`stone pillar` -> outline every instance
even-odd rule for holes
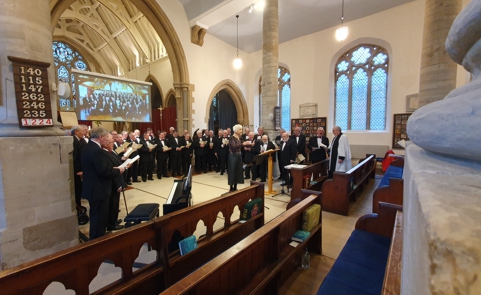
[[[457,66],[450,58],[445,48],[445,43],[450,28],[455,18],[460,12],[462,5],[462,0],[426,0],[425,5],[425,15],[422,48],[419,100],[419,107],[429,104],[429,103],[443,99],[448,93],[456,87],[456,82]]]
[[[274,114],[274,107],[279,105],[278,102],[278,46],[279,42],[278,25],[278,0],[267,0],[263,15],[263,41],[262,76],[262,83],[261,112],[260,125],[264,127],[265,131],[271,138],[275,137],[274,121],[269,119],[269,114]]]
[[[2,0],[0,6],[0,86],[0,167],[0,271],[78,244],[78,229],[73,197],[72,141],[72,137],[65,137],[56,120],[57,111],[55,93],[50,93],[54,127],[41,127],[33,129],[20,128],[18,122],[12,65],[7,56],[17,57],[50,63],[48,71],[49,83],[55,82],[55,76],[52,49],[52,33],[50,23],[49,0]]]

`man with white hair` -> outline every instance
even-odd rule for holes
[[[335,136],[329,147],[330,153],[329,174],[329,178],[332,178],[334,171],[346,172],[352,168],[350,147],[347,136],[342,133],[341,127],[335,125],[332,130],[332,131]]]
[[[195,167],[196,173],[200,174],[203,171],[205,171],[206,163],[206,155],[204,151],[204,149],[206,142],[203,141],[204,139],[202,135],[202,131],[198,130],[200,131],[197,131],[197,137],[193,139],[193,144],[195,156]]]

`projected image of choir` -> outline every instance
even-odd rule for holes
[[[150,117],[150,111],[149,102],[147,96],[138,94],[115,91],[105,90],[101,89],[97,90],[88,89],[87,92],[81,99],[80,106],[81,104],[80,119],[83,120],[98,120],[107,119],[104,117],[109,117],[126,121],[149,121]]]

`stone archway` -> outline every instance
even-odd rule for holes
[[[176,105],[175,91],[172,89],[170,89],[167,93],[167,94],[164,98],[164,107],[172,106]]]
[[[206,112],[205,123],[208,123],[210,118],[209,119],[210,108],[212,104],[212,101],[214,97],[219,91],[224,90],[230,95],[235,105],[237,112],[237,119],[239,124],[244,125],[249,125],[249,120],[248,109],[245,100],[245,98],[241,91],[238,87],[232,80],[227,79],[218,83],[213,89],[209,96],[206,106]]]

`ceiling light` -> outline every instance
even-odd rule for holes
[[[265,10],[264,9],[266,4],[264,0],[260,0],[262,1],[257,2],[254,6],[256,10],[261,11]]]
[[[348,34],[348,28],[343,26],[344,14],[344,0],[342,0],[342,8],[341,23],[341,27],[336,30],[335,36],[337,40],[341,42],[345,40],[347,38]]]
[[[239,55],[238,44],[238,36],[239,38],[238,29],[238,23],[239,15],[236,15],[237,21],[237,43],[236,50],[237,48],[236,54],[237,58],[234,61],[233,65],[235,69],[240,69],[242,66],[242,60],[239,58],[238,53]]]

